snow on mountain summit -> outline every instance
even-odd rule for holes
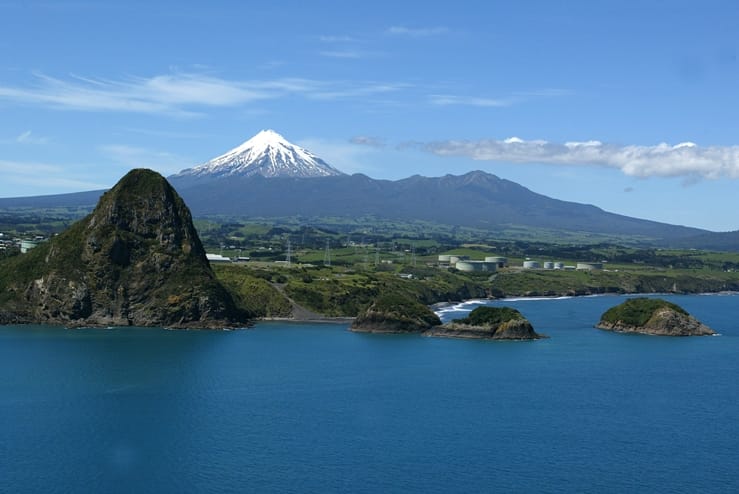
[[[344,174],[305,149],[291,143],[278,133],[272,130],[262,130],[250,139],[226,153],[198,166],[184,170],[173,177],[180,178],[190,177],[195,178],[214,178],[230,176],[239,177],[258,175],[266,177],[317,177],[341,175]]]

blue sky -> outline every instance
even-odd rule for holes
[[[739,35],[739,3],[732,1],[610,1],[306,2],[70,1],[0,0],[0,197],[48,194],[109,187],[132,167],[149,167],[167,175],[203,162],[234,147],[264,128],[272,128],[347,173],[364,173],[375,178],[398,179],[413,175],[439,176],[481,169],[556,198],[591,204],[622,214],[720,231],[739,229]]]

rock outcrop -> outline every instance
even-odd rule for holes
[[[662,299],[636,298],[627,301],[606,311],[602,316],[596,327],[600,329],[625,333],[635,333],[665,336],[702,336],[716,334],[713,330],[700,322],[680,307]]]
[[[437,315],[426,306],[415,300],[398,295],[390,294],[380,296],[366,309],[357,316],[350,327],[351,331],[378,333],[420,333],[441,324]]]
[[[429,330],[424,334],[431,336],[504,340],[532,340],[542,338],[542,336],[536,333],[530,322],[517,310],[505,307],[500,308],[483,306],[473,310],[467,318],[455,320]]]
[[[0,276],[0,289],[5,292],[0,302],[5,318],[21,322],[56,324],[71,326],[113,326],[216,327],[243,325],[248,317],[236,307],[230,293],[215,279],[187,208],[182,199],[162,176],[150,170],[138,169],[130,172],[102,197],[92,213],[56,237],[26,254],[9,260]]]

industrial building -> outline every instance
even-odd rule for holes
[[[489,262],[496,263],[499,268],[501,268],[506,267],[508,263],[508,259],[506,257],[496,256],[487,256],[484,260],[485,262]]]
[[[578,262],[576,266],[577,271],[578,270],[585,270],[589,271],[598,270],[602,270],[603,268],[603,264],[599,262]]]
[[[460,271],[469,272],[496,272],[498,265],[496,262],[478,261],[460,261],[455,264],[455,268]]]
[[[460,261],[465,261],[469,260],[469,256],[465,255],[451,255],[449,261],[450,265],[454,265]]]
[[[212,263],[231,263],[232,259],[228,257],[223,256],[219,254],[216,254],[206,253],[206,257],[209,262]]]

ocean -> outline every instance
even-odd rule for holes
[[[674,338],[609,333],[592,328],[604,310],[624,300],[616,296],[469,302],[439,309],[443,320],[460,317],[480,303],[517,307],[547,339],[521,342],[443,339],[411,335],[351,334],[346,325],[264,322],[250,329],[234,331],[172,331],[152,328],[74,329],[38,326],[0,326],[0,492],[172,492],[434,492],[739,492],[739,294],[717,295],[666,296],[721,334],[713,337]]]

